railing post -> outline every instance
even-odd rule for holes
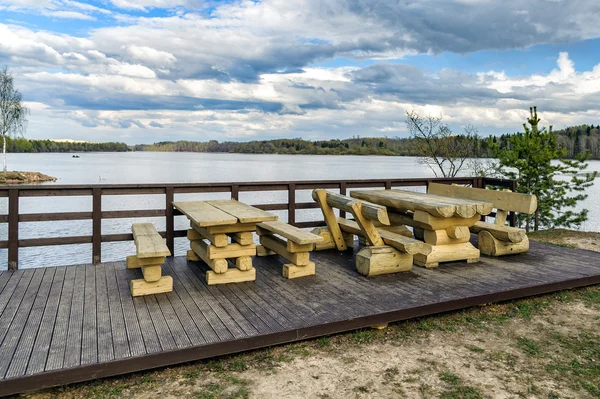
[[[296,208],[295,183],[292,183],[288,184],[288,223],[292,225],[295,225],[296,221],[295,212],[296,212]]]
[[[235,184],[231,186],[231,198],[235,200],[239,200],[239,186],[236,184]]]
[[[174,201],[174,189],[172,186],[168,186],[165,191],[166,197],[166,213],[165,211],[166,219],[166,244],[173,257],[174,255],[174,214],[172,202]]]
[[[346,181],[342,181],[341,183],[340,181],[340,194],[343,195],[347,195],[347,183]],[[340,210],[339,213],[340,217],[344,218],[345,216],[346,218],[346,212]]]
[[[19,193],[18,189],[9,189],[8,204],[8,270],[18,270],[19,240]]]
[[[101,234],[102,212],[102,208],[101,203],[102,193],[101,188],[97,187],[92,189],[92,264],[99,264],[101,261]]]

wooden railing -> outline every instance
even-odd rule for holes
[[[105,184],[91,185],[0,185],[0,197],[8,197],[8,214],[0,215],[0,223],[8,223],[8,240],[0,240],[0,248],[8,248],[8,269],[17,270],[19,262],[19,248],[76,244],[92,244],[92,264],[100,263],[102,258],[101,243],[133,240],[132,234],[102,234],[102,220],[111,219],[149,217],[166,217],[166,230],[161,232],[170,250],[174,254],[174,238],[186,236],[186,230],[175,230],[174,216],[181,214],[171,206],[175,194],[230,192],[233,199],[238,199],[239,192],[287,191],[287,203],[253,205],[266,211],[287,210],[289,223],[301,228],[320,226],[324,224],[322,220],[296,222],[296,210],[318,208],[315,202],[296,202],[296,194],[297,190],[311,190],[316,188],[337,189],[343,195],[348,189],[359,188],[381,188],[390,189],[395,187],[424,186],[433,181],[447,183],[470,184],[474,187],[483,187],[490,185],[505,187],[515,190],[515,182],[510,180],[493,179],[478,177],[458,177],[456,178],[424,178],[357,180],[327,180],[272,182],[193,183],[187,184],[148,184],[132,185],[128,184],[110,185]],[[50,237],[19,239],[19,222],[28,222],[88,220],[92,220],[92,234],[83,236]],[[19,213],[19,198],[34,197],[55,197],[58,196],[92,196],[92,211],[82,212],[32,213]],[[155,195],[160,194],[165,196],[164,207],[158,209],[102,211],[102,199],[107,196],[122,195]]]

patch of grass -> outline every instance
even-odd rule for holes
[[[196,399],[217,399],[222,391],[221,384],[211,383],[205,386],[204,386],[198,391],[194,391],[193,394]]]
[[[226,370],[226,368],[225,363],[221,360],[209,360],[206,364],[206,368],[208,371],[215,372],[222,372]]]
[[[127,388],[125,384],[109,380],[110,381],[101,382],[94,384],[89,391],[89,397],[100,399],[108,398],[119,397],[123,395],[123,390]]]
[[[558,345],[565,353],[561,356],[554,356],[545,368],[547,372],[552,372],[557,379],[561,379],[575,389],[583,389],[593,396],[600,398],[600,335],[597,335],[584,333],[576,335],[568,335],[555,332],[551,336],[552,341]]]
[[[459,376],[448,370],[447,370],[439,374],[439,378],[447,384],[448,388],[441,392],[439,397],[442,399],[483,399],[484,397],[479,389],[465,385]]]
[[[234,360],[228,364],[228,368],[230,371],[234,371],[239,372],[244,371],[248,369],[248,365],[246,361],[240,360]]]
[[[524,337],[517,337],[517,347],[525,354],[533,356],[536,356],[540,354],[540,348],[538,344],[532,340],[528,338]]]
[[[352,338],[355,343],[359,344],[372,343],[374,340],[375,333],[371,330],[364,329],[362,330],[358,330],[352,333]]]
[[[460,385],[462,386],[456,386],[444,391],[439,395],[440,399],[484,399],[485,397],[481,392],[481,391],[473,387]]]
[[[439,375],[440,380],[441,380],[451,385],[456,386],[454,385],[459,385],[461,381],[459,377],[455,374],[448,370],[443,372]]]
[[[396,367],[390,367],[392,368],[387,368],[384,372],[384,378],[388,380],[391,380],[395,378],[395,377],[399,375],[399,369]]]
[[[297,355],[305,357],[310,355],[311,353],[310,348],[308,343],[300,343],[292,345],[289,349],[289,352],[295,355]]]
[[[484,353],[485,351],[484,349],[474,345],[465,345],[466,348],[471,351],[475,353]]]
[[[331,338],[327,337],[322,337],[315,340],[315,346],[319,348],[328,348],[332,346]]]

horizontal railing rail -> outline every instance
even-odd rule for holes
[[[19,248],[76,244],[92,244],[92,264],[100,263],[102,258],[102,242],[133,241],[133,234],[102,234],[102,220],[112,219],[152,217],[164,217],[166,229],[160,233],[165,239],[170,251],[174,254],[174,238],[186,236],[186,230],[175,230],[174,217],[182,214],[173,208],[174,194],[211,193],[229,192],[232,199],[239,199],[239,192],[287,191],[287,202],[272,204],[253,204],[253,206],[269,211],[288,211],[288,223],[301,228],[321,226],[325,223],[321,220],[296,222],[296,210],[319,208],[315,202],[296,202],[296,191],[319,188],[336,189],[342,194],[346,194],[348,189],[361,188],[381,188],[390,189],[395,187],[426,186],[431,182],[466,184],[482,188],[489,184],[516,190],[515,182],[511,180],[493,179],[478,177],[456,177],[454,178],[418,178],[394,179],[289,181],[261,182],[199,183],[156,184],[41,185],[0,185],[0,198],[8,198],[8,214],[0,216],[0,223],[8,223],[8,240],[0,240],[0,248],[8,249],[8,269],[13,270],[18,269],[19,255]],[[19,234],[19,223],[26,222],[92,220],[92,234],[83,236],[47,237],[20,239]],[[92,197],[92,211],[68,212],[20,213],[19,198],[38,197],[67,197],[70,196]],[[107,196],[130,195],[158,195],[165,195],[164,207],[157,209],[119,210],[102,211],[102,199]],[[514,222],[514,215],[510,218]]]

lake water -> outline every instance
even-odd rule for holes
[[[9,170],[38,171],[58,178],[57,184],[109,184],[273,181],[337,179],[363,179],[433,177],[433,173],[427,166],[419,164],[415,157],[275,155],[234,154],[129,152],[131,153],[84,153],[75,158],[70,154],[6,154]],[[91,261],[91,244],[80,245],[22,248],[19,253],[21,268],[86,263]],[[20,213],[91,211],[91,197],[48,197],[44,198],[20,198]],[[20,223],[19,238],[91,235],[92,225],[87,221]],[[164,195],[122,196],[103,197],[102,210],[155,209],[164,207]],[[600,231],[600,184],[589,189],[589,198],[579,206],[590,209],[589,219],[581,228],[587,231]],[[164,229],[164,218],[102,220],[102,234],[128,233],[133,222],[152,221],[159,230]],[[102,261],[120,260],[135,251],[133,243],[104,243],[102,249]],[[250,204],[287,202],[287,195],[283,192],[242,193],[239,200]],[[175,200],[230,198],[228,193],[176,195]],[[320,216],[319,210],[302,210],[297,212],[297,220],[317,220]],[[176,239],[175,255],[183,255],[189,246],[185,238]],[[311,201],[310,190],[297,192],[297,202]],[[175,229],[186,229],[188,224],[184,216],[176,217]],[[0,269],[5,269],[7,264],[6,250],[0,250]],[[0,225],[0,240],[7,240],[7,223]],[[7,199],[0,198],[0,212],[7,214]],[[600,161],[591,161],[589,170],[600,170]],[[286,212],[279,212],[280,219],[286,221]]]

